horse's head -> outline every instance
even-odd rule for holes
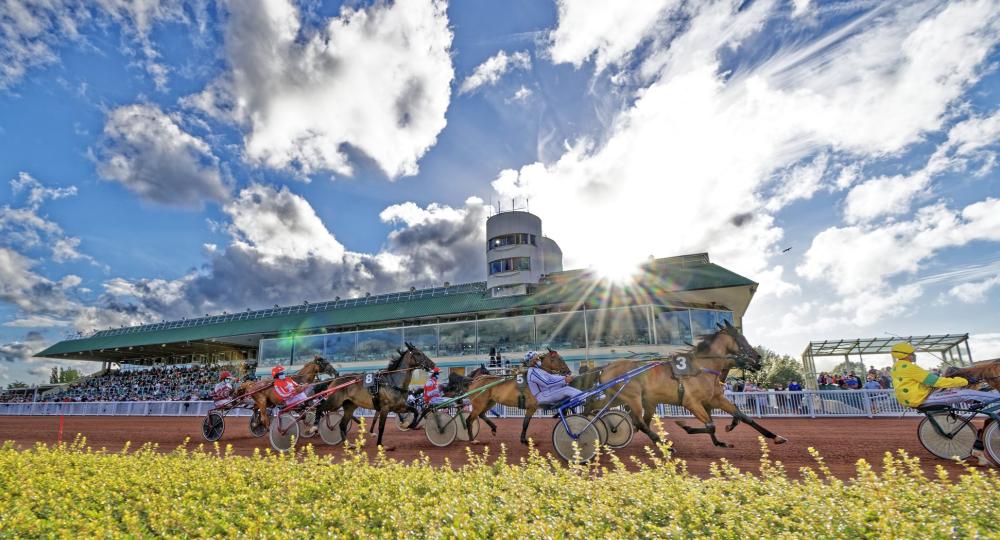
[[[763,367],[762,358],[760,354],[752,347],[740,331],[726,320],[724,326],[717,323],[719,329],[713,339],[713,344],[721,344],[725,354],[734,356],[736,360],[736,366],[741,369],[749,371],[758,371]]]
[[[569,375],[571,372],[568,366],[558,352],[547,347],[547,352],[539,355],[540,360],[539,365],[541,368],[550,373],[564,375]]]
[[[313,358],[312,362],[318,368],[318,372],[328,375],[332,377],[337,377],[339,374],[332,364],[330,363],[324,358],[318,355]]]
[[[408,342],[404,342],[407,350],[403,352],[402,357],[403,363],[405,368],[418,368],[428,372],[432,371],[436,366],[434,362],[424,353],[417,347]]]

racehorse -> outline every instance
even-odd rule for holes
[[[339,424],[342,438],[346,438],[348,423],[352,421],[354,411],[359,407],[376,411],[374,422],[380,424],[376,445],[381,445],[385,427],[385,420],[390,412],[414,412],[414,425],[418,417],[417,411],[407,404],[406,400],[413,371],[419,369],[429,372],[435,368],[435,364],[418,348],[407,342],[405,351],[397,351],[398,355],[390,361],[386,369],[374,374],[373,383],[377,383],[378,388],[374,396],[365,384],[353,384],[331,394],[318,406],[313,426],[309,430],[315,431],[324,413],[335,411],[343,407],[343,415]],[[349,374],[359,380],[364,381],[365,376],[361,374]]]
[[[989,386],[995,390],[1000,391],[1000,358],[975,362],[971,366],[965,367],[951,367],[946,370],[944,374],[945,377],[962,377],[974,382],[969,387],[979,386],[979,382],[986,382]]]
[[[716,407],[732,415],[732,422],[725,428],[728,433],[742,421],[778,444],[786,442],[785,438],[774,434],[743,413],[724,396],[722,383],[733,367],[755,372],[762,367],[761,357],[749,344],[743,335],[727,321],[725,326],[719,325],[718,331],[702,339],[690,354],[676,355],[674,362],[691,376],[675,377],[671,363],[661,364],[624,383],[625,387],[614,402],[626,406],[635,426],[656,443],[661,440],[649,427],[658,403],[682,405],[705,425],[701,428],[688,427],[683,421],[676,421],[688,434],[707,433],[716,447],[733,447],[717,439],[710,411]],[[619,360],[597,370],[600,382],[606,382],[642,365],[643,361]],[[602,408],[606,399],[589,401],[585,406],[585,414]],[[621,386],[616,385],[605,392],[611,397]]]
[[[265,428],[269,428],[269,416],[267,412],[269,407],[284,404],[282,400],[273,392],[273,380],[266,379],[258,381],[245,381],[237,388],[233,395],[234,398],[244,395],[250,394],[254,402],[254,408]],[[336,370],[328,361],[319,356],[314,356],[313,360],[306,364],[295,374],[290,377],[299,384],[308,384],[313,382],[319,373],[323,373],[335,377],[339,376]],[[253,392],[259,387],[267,386],[264,390]]]
[[[449,374],[448,382],[441,386],[442,394],[446,397],[454,397],[466,392],[469,386],[474,379],[480,376],[489,375],[490,373],[486,367],[481,365],[471,372],[467,377],[453,372]]]
[[[485,417],[484,413],[497,404],[523,408],[525,412],[520,439],[521,444],[528,444],[526,433],[532,416],[538,407],[538,403],[531,391],[519,385],[516,379],[510,378],[505,382],[497,384],[475,395],[472,399],[472,410],[469,415],[466,424],[470,441],[473,440],[472,426],[477,418],[482,418],[491,428],[492,434],[496,434],[496,426]],[[568,375],[570,371],[564,360],[556,351],[548,348],[548,352],[541,355],[541,368],[551,373]],[[473,391],[478,388],[504,378],[500,376],[490,375],[479,376],[469,384],[468,391]]]

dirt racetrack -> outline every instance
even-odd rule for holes
[[[816,465],[806,448],[813,447],[818,450],[834,474],[845,479],[854,475],[856,461],[863,458],[880,471],[884,452],[902,449],[920,458],[925,472],[931,475],[939,463],[952,473],[961,472],[962,466],[936,458],[923,449],[916,436],[917,418],[870,419],[862,418],[828,419],[765,419],[760,422],[776,433],[788,438],[788,442],[777,446],[771,443],[772,459],[781,461],[792,476],[799,476],[798,468]],[[200,417],[93,417],[65,416],[62,440],[71,441],[77,433],[84,435],[91,447],[117,451],[129,440],[135,448],[145,442],[157,443],[162,451],[171,451],[190,437],[189,448],[203,442]],[[720,439],[736,446],[730,449],[713,447],[707,435],[687,435],[669,418],[663,422],[679,459],[685,460],[689,471],[700,476],[708,475],[710,464],[724,458],[743,470],[757,470],[760,455],[757,432],[744,424],[728,434],[720,430]],[[439,448],[428,442],[423,430],[400,432],[393,419],[389,418],[384,440],[390,458],[408,461],[426,453],[434,464],[444,464],[446,457],[456,466],[466,463],[466,443],[456,441],[451,447]],[[0,441],[12,440],[22,447],[28,447],[36,442],[55,443],[58,435],[59,417],[37,416],[33,417],[0,417]],[[499,453],[501,443],[506,444],[508,459],[514,462],[527,455],[527,447],[518,442],[521,419],[498,420],[498,433],[494,438],[485,426],[478,439],[484,443],[471,446],[477,453],[489,445],[491,457]],[[228,418],[220,444],[232,444],[236,454],[251,454],[253,450],[269,448],[268,437],[254,438],[249,434],[246,417]],[[554,454],[550,436],[556,420],[549,418],[534,418],[528,433],[541,452]],[[629,446],[616,452],[621,457],[645,455],[644,448],[649,442],[644,435],[638,433]],[[314,443],[319,454],[341,456],[343,447],[327,447],[318,437],[303,441]],[[370,455],[374,454],[374,437],[369,437],[367,449]],[[356,436],[356,429],[349,434],[352,441]]]

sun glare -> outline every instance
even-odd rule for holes
[[[627,283],[633,281],[636,275],[639,271],[639,263],[627,259],[616,257],[611,257],[595,263],[594,268],[598,275],[615,283]]]

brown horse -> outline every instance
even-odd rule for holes
[[[978,387],[982,381],[986,383],[995,390],[1000,391],[1000,358],[976,362],[967,367],[951,367],[946,370],[944,374],[945,377],[963,377],[971,381],[970,387]]]
[[[346,438],[348,425],[353,419],[353,413],[358,407],[373,410],[377,413],[373,421],[379,425],[377,445],[381,445],[385,427],[385,420],[390,412],[412,412],[417,420],[417,411],[407,404],[406,399],[413,371],[419,369],[429,372],[435,368],[435,364],[418,348],[407,342],[405,351],[398,351],[398,356],[392,359],[386,369],[373,374],[378,385],[378,392],[373,396],[368,387],[363,383],[365,376],[361,374],[349,374],[361,380],[363,384],[353,384],[330,395],[318,406],[314,424],[310,431],[315,431],[323,414],[343,408],[343,415],[340,422],[341,437]]]
[[[523,407],[525,412],[520,439],[521,444],[528,444],[526,433],[532,416],[538,407],[538,403],[533,394],[526,389],[522,390],[516,379],[510,378],[505,382],[498,384],[473,396],[472,400],[472,409],[466,424],[470,441],[473,440],[472,426],[477,418],[482,418],[491,427],[492,433],[496,434],[496,427],[486,419],[484,413],[492,408],[496,404],[500,404],[515,407]],[[569,374],[570,370],[563,359],[556,351],[550,349],[545,353],[541,355],[541,368],[551,373],[560,374]],[[468,391],[472,391],[485,385],[504,378],[500,376],[490,375],[479,376],[469,384]]]
[[[265,380],[243,382],[234,392],[233,398],[249,394],[258,388],[266,385],[265,389],[251,394],[254,404],[255,411],[265,428],[269,428],[269,416],[266,409],[273,406],[282,405],[283,401],[273,392],[273,379],[263,379]],[[295,374],[290,377],[299,384],[308,384],[313,382],[319,373],[323,373],[335,377],[339,376],[336,370],[328,361],[319,356],[314,356],[313,360],[306,364]]]
[[[710,410],[717,408],[731,414],[733,419],[725,431],[730,431],[742,421],[779,445],[787,440],[771,432],[743,413],[725,397],[721,383],[730,369],[737,367],[751,371],[760,370],[762,358],[749,344],[741,333],[727,322],[715,333],[704,338],[691,353],[676,356],[674,362],[690,363],[689,376],[675,378],[671,364],[661,364],[620,385],[616,385],[605,392],[609,398],[624,385],[614,404],[626,405],[635,426],[656,443],[661,439],[650,430],[650,423],[658,403],[682,405],[704,424],[703,428],[688,427],[683,421],[676,422],[689,434],[708,433],[716,446],[725,447],[733,446],[717,440]],[[641,361],[622,360],[609,364],[600,370],[599,378],[601,382],[608,382],[646,363]],[[607,399],[589,401],[585,406],[585,414],[601,409]]]

